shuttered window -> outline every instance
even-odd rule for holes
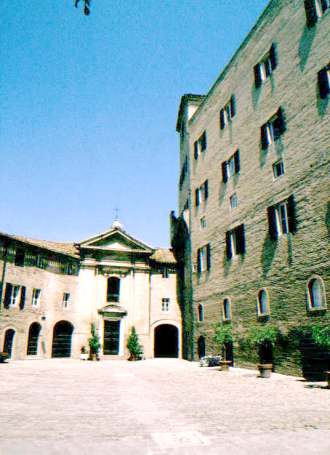
[[[284,112],[283,108],[280,107],[274,116],[269,119],[265,124],[261,126],[261,143],[262,149],[266,149],[283,135],[286,130],[286,125]]]
[[[232,177],[240,172],[240,153],[238,149],[228,160],[222,163],[222,178],[224,183],[226,183],[230,177]]]
[[[227,125],[231,122],[233,118],[236,114],[236,100],[235,95],[232,95],[229,101],[220,111],[220,128],[221,130],[225,129]]]
[[[197,141],[194,142],[194,159],[197,160],[198,160],[199,156],[207,149],[207,138],[206,131],[204,131]]]
[[[195,205],[196,207],[200,206],[202,201],[206,201],[208,198],[209,193],[209,189],[208,180],[206,180],[199,188],[195,189]]]
[[[318,73],[318,84],[320,97],[323,99],[327,98],[330,92],[330,62],[328,65],[321,69]]]
[[[313,27],[316,23],[323,15],[329,11],[330,7],[330,0],[304,0],[304,3],[306,15],[306,22],[308,27]]]
[[[226,232],[226,255],[228,259],[230,259],[238,255],[244,255],[246,251],[245,232],[245,228],[244,223],[231,230]]]
[[[207,244],[197,250],[197,270],[199,274],[210,270],[211,268],[211,251],[210,244]]]
[[[288,199],[268,208],[267,210],[268,216],[269,232],[270,238],[275,240],[279,237],[288,233],[296,233],[297,229],[296,215],[295,210],[295,200],[292,194]]]
[[[255,85],[258,89],[265,80],[273,73],[277,66],[277,54],[276,45],[273,43],[271,47],[267,53],[259,63],[255,65],[254,70],[255,81]]]

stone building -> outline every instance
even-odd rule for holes
[[[214,342],[214,324],[218,322],[220,329],[231,327],[233,341],[225,344],[224,353],[238,365],[251,365],[261,361],[272,363],[277,371],[294,372],[329,368],[329,352],[315,344],[312,334],[314,329],[329,327],[326,297],[329,293],[329,167],[330,145],[329,122],[330,64],[330,2],[321,0],[272,0],[239,48],[206,95],[184,95],[181,100],[176,130],[180,136],[179,216],[172,215],[172,242],[179,265],[179,295],[185,318],[183,324],[184,355],[189,358],[218,352],[219,348]],[[270,333],[272,328],[276,330],[276,341],[251,345],[252,334]]]
[[[82,346],[88,347],[88,339],[91,335],[91,323],[95,324],[101,344],[101,357],[127,357],[126,341],[132,327],[136,328],[146,358],[159,357],[181,357],[181,316],[176,297],[176,262],[170,249],[155,249],[130,236],[117,221],[108,231],[76,244],[41,241],[0,233],[1,306],[0,311],[0,351],[8,352],[13,359],[62,357],[79,357]]]

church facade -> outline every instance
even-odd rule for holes
[[[170,249],[154,249],[129,235],[117,221],[110,229],[78,243],[60,243],[35,240],[0,233],[1,308],[0,313],[0,351],[9,353],[11,359],[66,357],[79,358],[83,346],[88,352],[88,340],[91,335],[91,325],[94,324],[101,345],[100,358],[128,358],[126,344],[133,325],[138,334],[145,358],[160,357],[181,357],[181,316],[176,297],[176,261]]]

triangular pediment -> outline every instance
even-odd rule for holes
[[[114,228],[109,230],[78,243],[81,248],[109,250],[112,251],[132,252],[133,251],[139,252],[152,253],[153,249],[147,245],[140,241],[132,237],[122,230],[120,229]]]

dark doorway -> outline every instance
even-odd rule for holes
[[[119,353],[120,330],[120,321],[112,321],[104,320],[104,331],[103,350],[104,355],[118,355]]]
[[[28,340],[27,351],[27,355],[30,356],[37,355],[38,353],[38,346],[39,336],[41,328],[40,324],[36,322],[35,322],[31,324],[29,331]]]
[[[206,350],[205,337],[203,336],[199,336],[197,344],[198,344],[197,349],[198,347],[198,357],[201,358],[205,356]]]
[[[70,357],[71,353],[71,343],[72,339],[73,327],[71,323],[67,321],[59,321],[54,327],[53,334],[52,353],[52,357]]]
[[[233,343],[231,342],[225,342],[223,348],[223,356],[226,361],[230,361],[231,362],[231,366],[233,366],[234,362],[233,349]]]
[[[14,340],[15,330],[11,329],[8,329],[5,333],[3,349],[4,350],[2,351],[7,353],[9,358],[11,358],[12,354],[13,342]]]
[[[163,357],[178,358],[178,330],[175,326],[168,324],[163,324],[156,327],[154,333],[154,357]]]
[[[259,350],[259,355],[260,363],[263,364],[273,364],[273,369],[274,367],[273,348],[272,344],[270,342],[266,341],[260,345]]]

